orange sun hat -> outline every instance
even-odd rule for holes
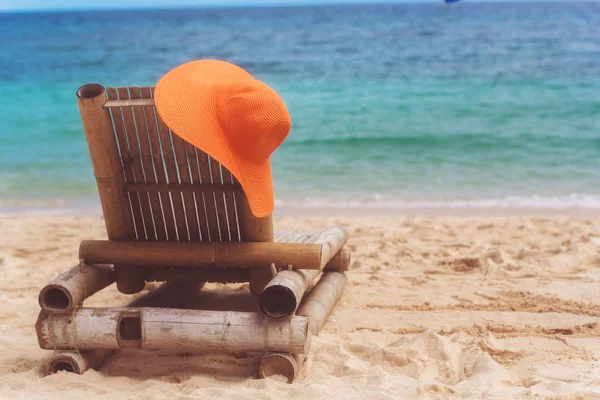
[[[218,60],[197,60],[176,67],[163,76],[156,85],[154,97],[156,110],[166,125],[179,137],[200,149],[218,161],[236,177],[246,194],[252,213],[257,217],[265,217],[272,213],[274,206],[274,196],[270,163],[270,155],[286,138],[291,128],[291,120],[284,102],[276,92],[264,83],[252,77],[247,71],[233,64]]]

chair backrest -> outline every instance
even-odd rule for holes
[[[234,176],[218,162],[197,148],[184,141],[170,131],[160,118],[154,107],[153,87],[122,87],[105,89],[108,100],[104,107],[109,110],[120,159],[122,163],[135,233],[137,240],[200,241],[245,241],[243,225],[246,219],[243,214],[249,212],[244,205],[245,196]]]

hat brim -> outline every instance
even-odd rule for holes
[[[247,198],[252,214],[257,217],[266,217],[272,213],[274,206],[274,195],[271,168],[269,159],[262,163],[249,163],[235,156],[217,116],[216,103],[212,86],[216,83],[228,83],[254,79],[249,73],[234,65],[216,60],[201,60],[184,64],[170,71],[162,77],[155,87],[154,98],[156,110],[162,120],[176,135],[204,152],[219,162],[233,174],[240,184]],[[207,90],[198,90],[205,85]]]

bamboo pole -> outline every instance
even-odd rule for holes
[[[266,316],[272,318],[284,318],[293,314],[298,307],[307,289],[325,266],[342,248],[347,240],[347,234],[343,229],[335,227],[326,230],[314,236],[304,236],[304,241],[310,241],[310,243],[318,243],[321,248],[321,257],[318,270],[299,267],[293,270],[283,270],[277,273],[264,289],[260,295],[259,304],[261,312]],[[350,262],[349,253],[340,254],[339,259],[335,262]],[[347,269],[347,263],[343,268]]]
[[[142,329],[142,348],[188,348],[212,352],[247,353],[273,351],[282,351],[274,349],[295,349],[298,353],[303,354],[309,351],[311,335],[308,330],[308,317],[295,317],[285,321],[273,321],[266,319],[258,313],[240,312],[232,312],[175,310],[167,312],[155,309],[148,309]]]
[[[313,243],[322,244],[322,250],[320,270],[323,270],[325,266],[342,248],[346,243],[348,239],[348,236],[345,230],[339,227],[333,227],[325,230],[320,233],[313,239]]]
[[[306,316],[309,318],[309,328],[313,335],[317,335],[323,327],[327,318],[333,309],[343,293],[347,283],[347,279],[344,273],[338,273],[333,272],[329,273],[324,273],[318,282],[303,301],[295,315]]]
[[[209,352],[226,352],[231,353],[250,352],[281,352],[305,354],[309,349],[311,336],[308,329],[308,317],[295,317],[282,321],[271,321],[257,313],[189,310],[160,308],[81,308],[70,314],[49,314],[41,312],[36,325],[40,347],[44,349],[77,349],[81,350],[94,349],[110,349],[131,348],[197,350]]]
[[[259,378],[270,378],[275,379],[280,376],[288,383],[292,383],[297,376],[306,356],[302,354],[274,353],[266,353],[260,361],[259,370]]]
[[[53,355],[47,364],[48,375],[63,371],[69,372],[81,375],[89,369],[99,369],[106,360],[113,352],[115,350],[98,349],[96,350],[83,350],[79,352],[75,351],[67,350],[66,351],[60,350],[55,351]]]
[[[327,318],[339,300],[345,288],[347,281],[344,273],[332,272],[330,273],[323,273],[322,277],[299,307],[297,315],[306,315],[309,319],[309,329],[314,336],[318,335],[323,327]],[[280,376],[286,377],[288,383],[292,383],[299,373],[301,367],[305,360],[306,354],[272,353],[267,353],[261,360],[258,371],[260,378]]]
[[[135,230],[128,195],[124,188],[125,184],[125,178],[115,138],[109,110],[103,107],[107,100],[104,87],[98,84],[88,84],[79,88],[77,92],[77,99],[95,176],[109,240],[126,240],[135,238]],[[116,266],[117,284],[119,290],[125,293],[136,293],[140,283],[129,279],[126,266]]]
[[[352,262],[351,256],[351,252],[348,248],[344,247],[328,262],[323,270],[325,272],[344,272],[349,270]]]
[[[98,84],[87,84],[77,89],[77,99],[83,126],[97,183],[108,236],[112,240],[123,240],[135,237],[128,198],[124,189],[125,181],[116,142],[114,137],[111,119],[108,110],[102,109],[107,100],[104,87]]]
[[[60,371],[66,371],[78,374],[82,374],[87,370],[91,368],[96,369],[100,368],[107,358],[113,353],[113,349],[75,350],[56,350],[47,363],[46,371],[51,374]],[[150,306],[157,307],[163,305],[174,307],[180,306],[196,293],[201,288],[203,284],[194,282],[183,283],[175,282],[168,282],[144,294],[137,297],[126,305],[129,307],[139,307]]]
[[[237,194],[235,198],[238,209],[238,214],[242,241],[255,242],[274,242],[273,224],[271,215],[266,217],[260,218],[254,216],[251,210],[247,199],[244,194]],[[250,284],[250,289],[252,293],[258,297],[272,277],[271,272],[267,269],[251,271]]]
[[[60,275],[44,287],[40,292],[38,299],[40,306],[44,311],[51,312],[70,312],[78,306],[82,304],[85,299],[115,282],[115,274],[113,268],[109,266],[89,265],[82,263],[72,268],[66,272]]]
[[[317,244],[294,243],[240,242],[185,242],[115,241],[85,240],[80,243],[79,257],[89,264],[123,264],[139,266],[163,265],[177,267],[232,267],[263,268],[268,271],[271,263],[280,268],[285,268],[289,265],[299,269],[320,269],[323,262],[322,253],[323,245]]]
[[[302,270],[287,270],[279,271],[267,285],[259,296],[259,305],[261,313],[267,317],[272,318],[285,318],[293,314],[298,307],[304,294],[311,282],[315,279],[319,272],[314,270],[300,269]]]

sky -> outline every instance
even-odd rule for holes
[[[244,6],[251,5],[255,6],[280,5],[305,4],[336,4],[369,3],[369,0],[0,0],[0,11],[41,10],[97,9],[142,8],[169,7],[191,7],[214,6]],[[439,0],[376,0],[377,3],[416,2],[435,2]]]

